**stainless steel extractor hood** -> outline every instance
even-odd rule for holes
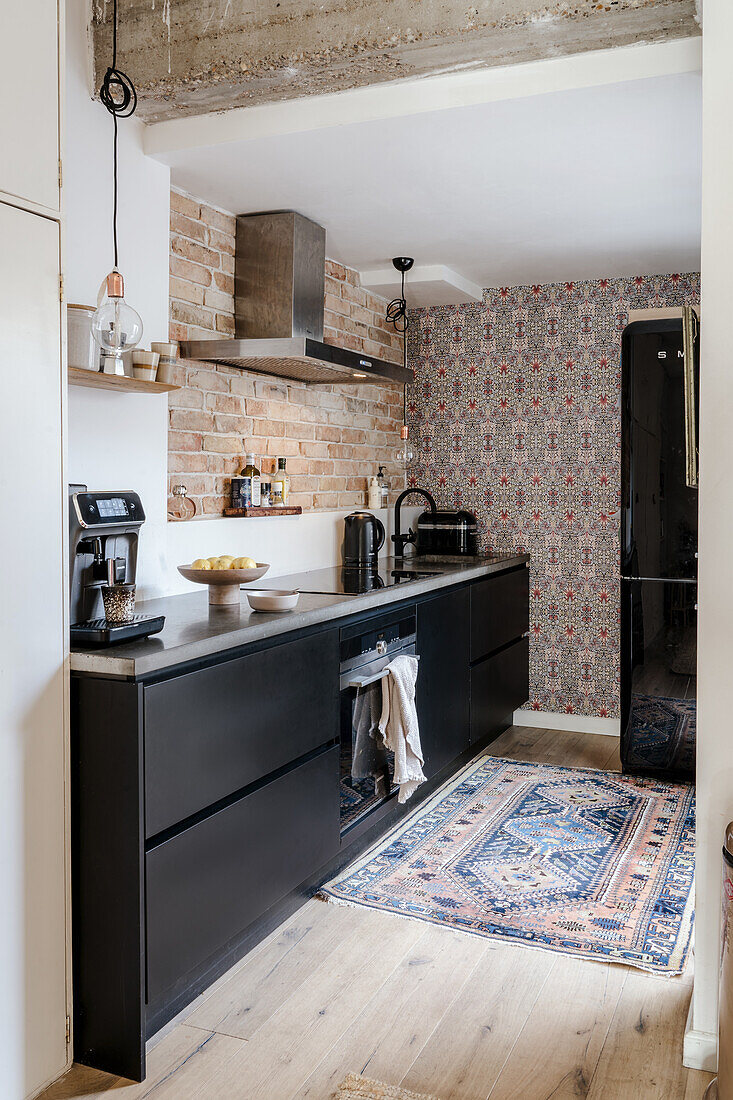
[[[307,218],[292,211],[238,216],[236,223],[235,286],[235,339],[205,339],[181,342],[181,355],[185,358],[213,362],[308,383],[386,381],[402,383],[412,381],[412,373],[403,366],[323,342],[325,263],[325,230]]]

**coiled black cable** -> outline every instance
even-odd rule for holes
[[[394,327],[396,332],[401,332],[403,336],[403,367],[407,369],[407,331],[409,327],[409,320],[405,295],[405,273],[407,269],[403,266],[399,268],[401,272],[401,295],[388,302],[385,320]],[[403,424],[407,425],[407,384],[405,383],[403,389]],[[412,267],[412,260],[408,263]]]
[[[404,270],[401,274],[401,296],[393,299],[389,302],[386,311],[386,321],[394,326],[395,330],[404,334],[407,330],[409,326],[409,319],[407,311],[407,305],[404,293],[405,275]]]
[[[131,79],[117,67],[117,37],[118,19],[117,0],[113,1],[112,63],[107,69],[100,88],[99,96],[102,103],[112,116],[114,127],[113,150],[113,225],[114,269],[118,267],[117,214],[118,206],[118,118],[130,117],[135,111],[137,106],[137,92]]]

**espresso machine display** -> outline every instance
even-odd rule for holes
[[[136,615],[127,623],[108,623],[105,618],[101,590],[107,584],[135,584],[139,531],[146,517],[139,496],[133,492],[88,492],[85,485],[71,485],[69,506],[70,528],[70,605],[71,643],[79,645],[109,645],[147,636],[162,630],[165,617]]]

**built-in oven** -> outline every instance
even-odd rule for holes
[[[387,674],[387,665],[400,654],[416,655],[416,615],[414,607],[340,629],[340,798],[341,834],[364,830],[372,822],[368,820],[396,794],[393,755],[384,748],[378,729],[382,708],[382,681]]]

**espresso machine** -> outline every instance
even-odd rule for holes
[[[108,584],[135,584],[139,531],[146,518],[140,498],[136,492],[89,492],[86,485],[73,484],[69,486],[70,554],[70,629],[72,645],[83,646],[113,645],[159,632],[164,624],[164,616],[136,615],[125,623],[108,623],[104,615],[101,588]]]

